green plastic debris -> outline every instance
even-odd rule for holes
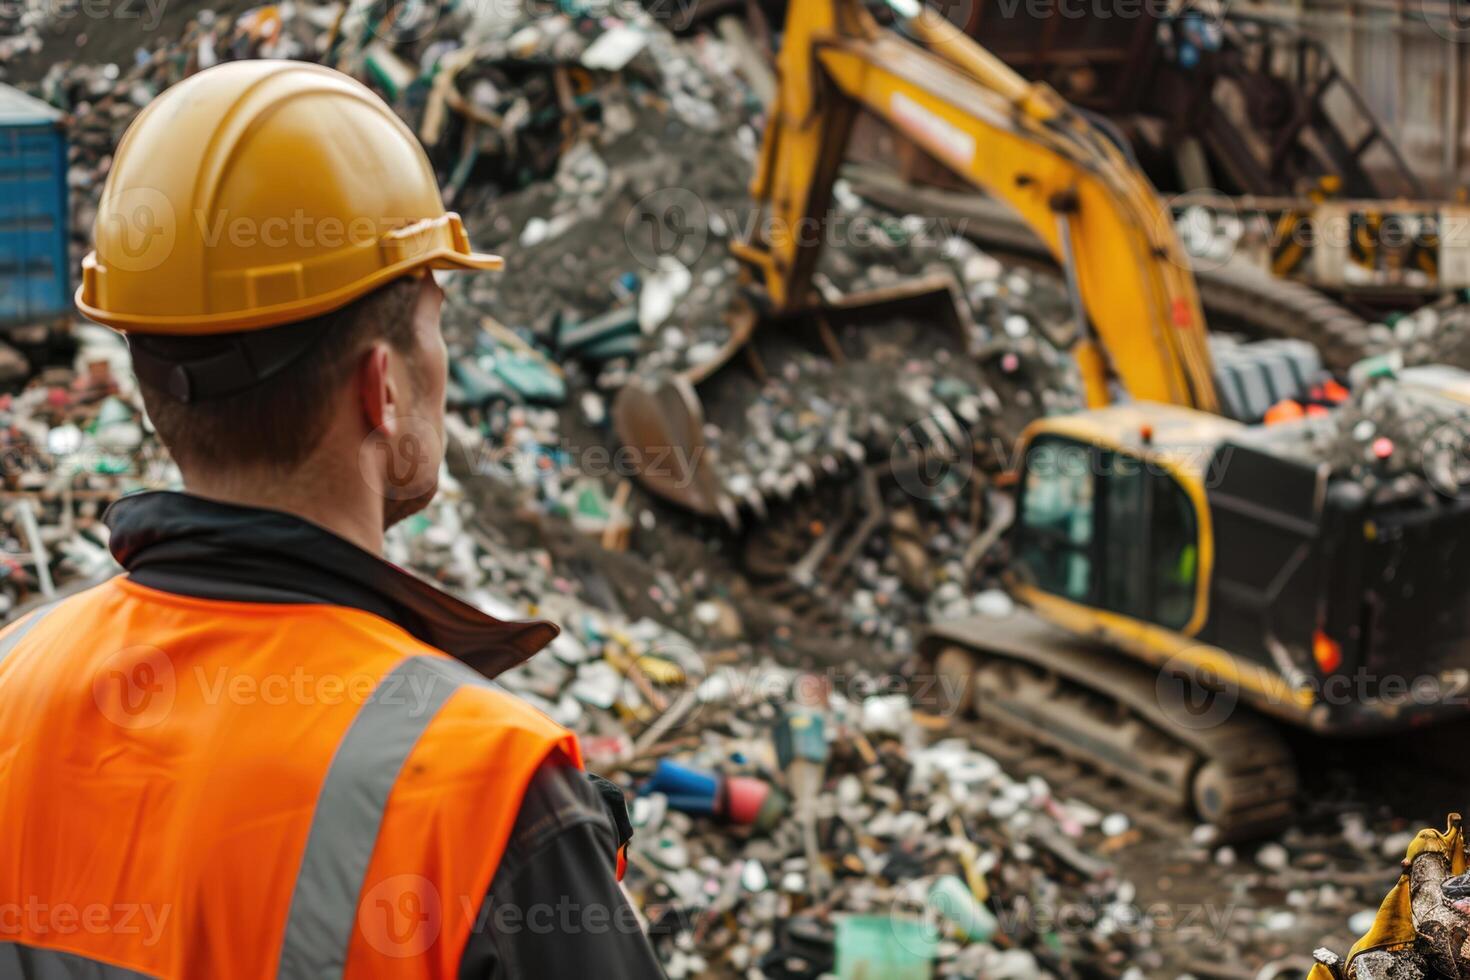
[[[375,42],[367,47],[364,53],[364,65],[369,75],[387,94],[390,101],[398,99],[406,88],[415,80],[417,74],[415,68],[396,55],[383,42]]]
[[[641,334],[639,329],[636,304],[621,307],[579,322],[572,322],[558,318],[554,328],[557,348],[564,356],[575,356],[586,360],[601,361],[621,356],[634,356],[638,351]]]
[[[932,975],[932,965],[937,945],[937,937],[933,928],[918,919],[878,916],[844,916],[838,920],[836,943],[836,973],[840,980],[928,980]]]
[[[582,349],[580,353],[584,359],[598,363],[622,357],[633,357],[638,354],[640,347],[640,335],[635,333],[607,339]]]
[[[496,376],[524,401],[540,404],[563,404],[566,398],[566,387],[562,374],[538,355],[529,355],[519,352],[502,350],[490,356]]]
[[[577,481],[574,491],[574,508],[571,514],[572,526],[585,533],[601,532],[612,519],[611,502],[598,481],[586,477]]]
[[[499,377],[486,371],[475,358],[466,356],[457,358],[451,364],[451,377],[459,389],[464,405],[484,406],[499,401],[517,401],[512,391]]]
[[[521,400],[538,404],[559,405],[565,402],[567,395],[565,380],[561,367],[513,331],[489,316],[482,320],[485,351],[481,359]]]
[[[988,908],[976,900],[969,887],[963,880],[952,874],[937,878],[930,890],[927,905],[953,926],[960,937],[969,942],[988,942],[997,931],[998,921]]]
[[[1365,358],[1352,365],[1349,372],[1350,387],[1356,388],[1367,380],[1396,377],[1403,366],[1402,356],[1397,350],[1388,353]]]
[[[433,527],[433,520],[421,513],[412,516],[401,525],[404,529],[405,533],[411,537],[419,537],[429,532]]]
[[[126,458],[114,456],[103,456],[96,460],[92,468],[93,472],[102,475],[126,475],[132,471],[132,461]]]
[[[474,355],[456,357],[451,365],[451,379],[459,390],[460,404],[485,405],[500,401],[516,404],[528,403],[550,405],[563,405],[567,396],[565,379],[560,367],[509,329],[490,318],[486,318],[479,348]]]
[[[794,707],[788,709],[775,728],[773,739],[779,766],[784,770],[796,759],[802,759],[813,763],[824,764],[828,758],[829,748],[826,738],[824,719],[821,714],[802,707]]]

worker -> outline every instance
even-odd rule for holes
[[[428,159],[412,134],[376,95],[346,75],[306,63],[248,60],[212,68],[181,82],[144,108],[116,150],[76,300],[84,314],[127,335],[146,410],[182,472],[185,492],[150,492],[119,499],[105,517],[121,575],[16,620],[0,639],[0,978],[529,978],[661,976],[650,945],[617,880],[618,848],[629,832],[621,794],[602,792],[583,771],[577,738],[489,680],[532,656],[558,634],[549,622],[500,622],[380,559],[385,530],[431,500],[442,460],[447,353],[440,329],[442,271],[497,269],[499,258],[474,252],[457,215],[445,212]]]

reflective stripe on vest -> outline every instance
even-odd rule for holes
[[[497,868],[531,777],[553,751],[581,766],[576,737],[478,674],[380,618],[356,609],[201,600],[158,592],[118,578],[32,615],[0,635],[0,979],[245,980],[277,975],[291,980],[453,980]]]
[[[25,619],[16,624],[5,633],[0,639],[0,664],[4,661],[11,652],[25,637],[45,616],[49,612],[55,608],[54,603],[42,607],[34,611]]]
[[[286,980],[341,977],[352,932],[358,916],[358,900],[389,795],[407,756],[448,697],[464,683],[492,686],[489,681],[458,662],[424,656],[406,660],[385,677],[374,697],[364,704],[340,744],[327,775],[317,806],[291,903],[278,976]],[[427,682],[426,700],[416,704],[399,695]]]
[[[17,943],[0,941],[0,977],[22,980],[156,980],[148,975],[71,953],[29,946]]]

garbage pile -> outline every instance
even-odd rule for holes
[[[724,315],[736,296],[736,268],[722,242],[711,248],[709,226],[692,224],[697,216],[727,214],[749,208],[748,182],[755,137],[703,132],[655,108],[638,107],[611,128],[605,121],[597,139],[584,138],[562,157],[552,177],[500,198],[477,186],[463,201],[467,220],[490,248],[507,257],[507,273],[492,280],[467,282],[466,310],[476,310],[506,322],[594,379],[604,391],[619,388],[635,371],[676,370],[711,359],[730,335]],[[640,223],[637,213],[677,225]]]
[[[728,354],[732,315],[743,290],[730,244],[756,226],[748,188],[758,144],[761,112],[733,47],[706,33],[679,41],[645,17],[619,21],[560,15],[476,22],[464,48],[444,55],[415,126],[448,170],[446,195],[464,215],[479,244],[506,257],[504,275],[452,280],[446,315],[453,359],[451,401],[474,429],[480,455],[506,462],[539,512],[598,529],[615,526],[606,541],[627,540],[627,499],[642,499],[622,469],[595,479],[578,464],[610,441],[610,409],[623,386],[710,367]],[[1080,388],[1063,350],[1070,341],[1071,310],[1059,278],[1004,266],[940,224],[878,212],[838,182],[817,287],[832,301],[937,273],[954,283],[964,330],[953,335],[912,322],[843,331],[843,364],[795,344],[768,360],[763,381],[736,371],[708,396],[704,448],[732,499],[750,503],[778,488],[787,504],[802,473],[825,473],[818,508],[839,509],[829,496],[865,462],[880,464],[943,421],[944,438],[978,468],[970,441],[999,456],[1035,415],[1081,406]],[[981,528],[963,484],[968,464],[943,488],[924,487],[920,515],[902,498],[883,509],[904,527],[854,542],[814,610],[775,610],[769,622],[775,640],[809,648],[859,645],[899,655],[911,650],[912,623],[926,618],[932,589],[947,584],[945,608],[959,610],[960,556]],[[813,603],[810,579],[793,584],[784,571],[801,556],[792,544],[773,557],[783,603]],[[633,545],[659,552],[668,543],[649,534]],[[822,458],[844,464],[841,474],[821,468]],[[761,338],[781,345],[774,327]],[[645,508],[641,520],[662,520]]]
[[[490,480],[448,481],[432,509],[391,532],[389,554],[499,617],[551,617],[565,629],[548,650],[500,679],[504,685],[579,733],[589,766],[627,787],[635,829],[626,883],[672,977],[755,975],[770,977],[897,976],[933,965],[933,976],[1036,977],[1252,976],[1274,960],[1288,966],[1325,937],[1345,949],[1370,920],[1414,825],[1329,793],[1309,806],[1301,829],[1260,845],[1221,844],[1207,825],[1167,840],[1128,817],[1070,795],[1064,777],[1016,776],[926,710],[944,699],[925,680],[851,659],[808,670],[782,662],[781,648],[750,627],[746,594],[719,575],[717,561],[699,574],[675,575],[639,555],[582,546],[496,518]],[[993,592],[966,612],[1004,615]],[[678,535],[663,529],[657,539],[675,546]]]
[[[1453,300],[1437,302],[1400,316],[1388,318],[1384,324],[1374,326],[1379,341],[1377,354],[1396,354],[1404,366],[1443,364],[1470,369],[1470,305],[1460,301],[1463,297],[1455,296]]]
[[[37,32],[37,25],[40,18],[39,11],[31,8],[29,4],[7,4],[0,11],[0,79],[4,78],[3,67],[15,57],[40,51],[42,44]]]
[[[652,97],[637,76],[591,90],[573,115],[565,111],[552,165],[518,169],[519,189],[499,169],[485,179],[450,187],[478,239],[507,258],[507,275],[467,282],[469,307],[501,320],[594,377],[598,388],[612,391],[634,377],[645,380],[706,365],[721,354],[740,287],[730,245],[768,220],[754,212],[747,189],[759,143],[759,105],[739,79],[730,50],[710,35],[679,43],[656,29],[648,42],[663,73],[662,88]],[[1046,281],[1046,299],[1023,300],[1035,315],[1070,320],[1064,292],[1057,280],[1025,273],[1011,274],[940,224],[878,213],[839,182],[828,221],[819,286],[830,301],[942,270],[962,285],[975,309],[965,312],[985,327],[980,337],[1024,337],[1031,328],[1009,307],[1036,282]],[[536,39],[581,37],[554,18],[537,22]],[[590,45],[593,52],[611,35],[604,34]],[[504,91],[496,84],[483,97]]]
[[[1334,476],[1346,477],[1364,489],[1371,500],[1407,500],[1425,494],[1454,498],[1470,485],[1470,468],[1464,455],[1470,442],[1470,416],[1462,399],[1470,389],[1470,375],[1448,366],[1429,365],[1405,370],[1378,363],[1365,362],[1351,394],[1332,411],[1315,412],[1293,423],[1271,427],[1251,437],[1289,458],[1326,464]]]
[[[389,553],[418,567],[434,569],[442,582],[493,614],[513,618],[549,615],[566,629],[546,652],[500,678],[502,684],[579,732],[589,766],[629,787],[635,832],[625,884],[643,912],[671,978],[760,974],[768,977],[901,976],[935,962],[938,976],[1023,978],[1073,975],[1084,961],[1090,976],[1143,977],[1151,940],[1132,885],[1089,849],[1130,830],[1126,816],[1099,812],[1039,778],[1013,779],[993,760],[958,738],[932,739],[900,677],[853,666],[813,674],[778,664],[753,644],[712,581],[652,584],[659,599],[673,600],[664,622],[628,615],[600,571],[567,574],[546,550],[511,548],[473,500],[478,489],[450,482],[429,513],[393,531]]]
[[[68,587],[88,583],[115,567],[106,548],[106,529],[98,520],[108,504],[126,491],[177,484],[177,470],[151,434],[132,376],[126,347],[116,333],[85,324],[77,330],[78,349],[70,366],[51,367],[38,374],[18,393],[0,395],[0,534],[0,617],[9,618],[30,605],[62,594]]]
[[[478,242],[507,256],[507,274],[459,280],[446,316],[456,358],[457,403],[480,416],[507,398],[557,406],[562,389],[594,389],[579,403],[595,426],[615,392],[633,378],[645,381],[705,364],[721,354],[740,283],[728,244],[753,229],[747,188],[758,143],[761,105],[742,78],[739,49],[708,33],[677,40],[653,16],[628,4],[606,17],[605,4],[570,5],[559,11],[426,5],[400,9],[351,4],[347,7],[288,5],[256,8],[231,17],[201,10],[176,36],[136,48],[131,65],[56,63],[39,84],[40,94],[69,113],[72,127],[73,257],[84,254],[114,145],[132,119],[164,86],[222,60],[245,57],[297,57],[318,60],[354,74],[382,93],[422,138],[444,179],[445,198],[463,213]],[[885,388],[846,406],[836,402],[874,386],[823,365],[797,369],[758,399],[785,401],[786,419],[804,415],[797,443],[822,439],[826,450],[848,451],[850,425],[821,425],[833,409],[846,414],[882,457],[905,428],[941,408],[985,432],[993,416],[1004,416],[1007,441],[1031,416],[1081,402],[1054,336],[1036,333],[1028,315],[1064,325],[1070,318],[1061,285],[1050,277],[1005,271],[958,236],[875,212],[842,185],[829,223],[837,227],[818,282],[830,298],[886,286],[917,274],[944,269],[960,283],[976,327],[939,371],[879,372]],[[779,446],[741,461],[732,449],[757,450],[774,429],[771,406],[755,403],[724,440],[735,495],[813,446]],[[554,363],[519,371],[529,390],[483,374],[508,332]],[[998,375],[985,384],[971,370],[964,346],[989,348]]]

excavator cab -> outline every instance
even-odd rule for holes
[[[1187,491],[1173,472],[1119,449],[1091,445],[1063,436],[1050,435],[1039,438],[1029,449],[1019,511],[1017,569],[1040,590],[1073,601],[1174,630],[1182,630],[1194,619],[1200,575],[1199,560],[1202,522]]]
[[[1128,621],[1186,635],[1198,632],[1208,595],[1208,560],[1214,552],[1205,489],[1209,462],[1221,438],[1239,427],[1217,416],[1159,405],[1141,403],[1070,417],[1041,420],[1030,427],[1025,442],[1013,547],[1017,588],[1044,601],[1052,600],[1107,613],[1119,624]]]
[[[1463,713],[1470,680],[1470,620],[1439,570],[1460,562],[1470,542],[1470,502],[1457,495],[1426,494],[1414,475],[1365,483],[1361,473],[1338,474],[1319,448],[1337,424],[1323,417],[1277,426],[1247,426],[1179,407],[1138,403],[1037,421],[1023,437],[1013,549],[1012,590],[1037,616],[1080,635],[1095,638],[1153,669],[1182,673],[1192,685],[1215,690],[1256,711],[1329,735],[1369,734]],[[1399,382],[1400,395],[1423,411],[1459,412],[1462,403],[1412,376]],[[1406,690],[1401,698],[1392,690],[1401,677]]]
[[[1329,736],[1369,736],[1464,716],[1470,701],[1470,624],[1462,576],[1454,573],[1470,547],[1470,499],[1444,475],[1431,490],[1419,472],[1339,470],[1340,424],[1325,416],[1274,426],[1248,426],[1180,407],[1137,403],[1036,421],[1022,436],[1009,586],[1022,605],[1010,617],[939,624],[925,638],[920,653],[941,675],[973,677],[956,708],[1050,744],[1151,795],[1193,811],[1235,838],[1278,828],[1288,815],[1295,781],[1290,753],[1268,717]],[[1460,452],[1470,376],[1436,368],[1407,371],[1392,382],[1410,420],[1430,431],[1429,419],[1447,419]],[[1391,436],[1378,434],[1373,446],[1386,457],[1396,451]],[[1436,459],[1430,451],[1415,466],[1434,473]]]

